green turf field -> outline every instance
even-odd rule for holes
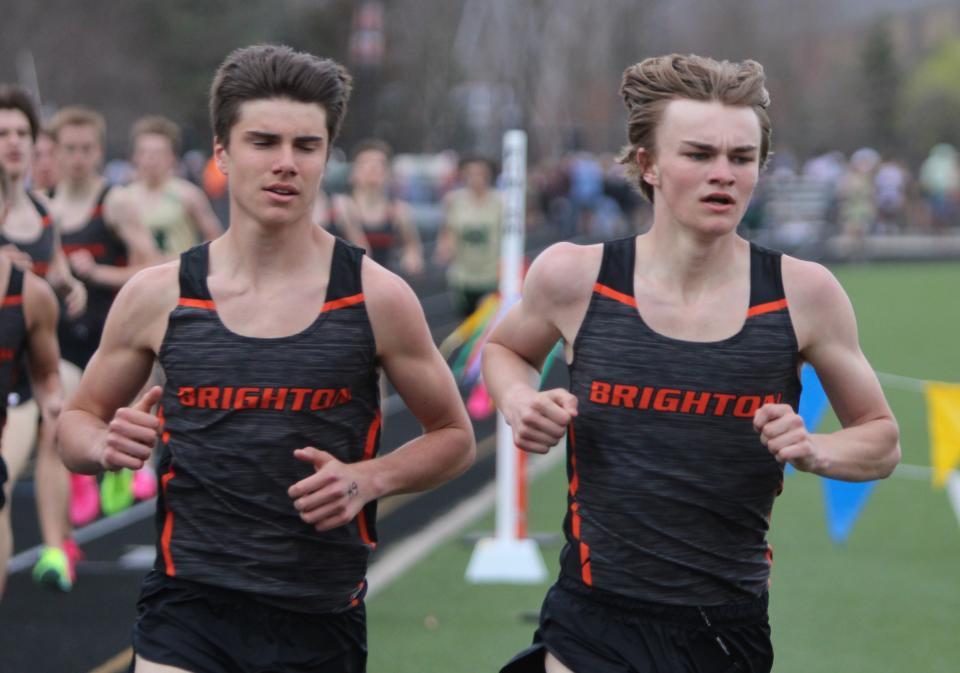
[[[926,481],[895,477],[879,484],[846,545],[835,548],[828,539],[818,478],[807,475],[791,475],[774,511],[771,542],[775,549],[771,609],[778,673],[955,673],[960,670],[960,526],[943,491],[934,491]],[[368,601],[370,673],[480,673],[497,670],[515,652],[530,642],[534,615],[547,586],[474,586],[462,580],[472,547],[457,540],[438,547],[423,563]],[[835,269],[856,307],[864,350],[877,370],[917,378],[960,382],[960,305],[955,294],[960,285],[960,264],[886,264]],[[925,403],[920,393],[887,388],[888,397],[901,425],[904,464],[929,465]],[[559,532],[565,504],[565,475],[559,465],[531,485],[530,529],[535,531]],[[543,550],[551,577],[556,575],[558,547]],[[492,514],[473,529],[492,530]],[[838,427],[831,417],[823,429]]]

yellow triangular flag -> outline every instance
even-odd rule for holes
[[[938,487],[944,487],[949,473],[960,465],[960,384],[927,383],[926,390],[928,409],[928,417],[931,447],[931,460],[933,468],[933,484]]]

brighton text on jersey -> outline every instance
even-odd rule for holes
[[[597,404],[663,412],[750,418],[766,403],[781,403],[782,393],[770,393],[751,395],[741,395],[725,393],[618,384],[595,380],[591,384],[589,401]]]

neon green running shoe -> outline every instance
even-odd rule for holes
[[[73,583],[71,579],[68,559],[64,551],[57,547],[45,547],[33,568],[33,577],[35,581],[41,584],[63,592],[68,592],[72,589]]]
[[[101,509],[105,516],[111,516],[123,511],[131,506],[135,500],[132,487],[133,472],[127,469],[123,469],[116,472],[106,472],[102,477],[100,495]]]

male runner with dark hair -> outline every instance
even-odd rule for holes
[[[73,275],[60,244],[59,233],[44,196],[31,193],[27,188],[34,141],[39,131],[38,117],[31,96],[20,87],[0,84],[0,160],[11,183],[6,216],[0,227],[0,251],[22,269],[26,269],[47,280],[64,301],[64,314],[74,317],[81,315],[86,308],[86,289]],[[32,395],[34,389],[45,386],[44,382],[30,381],[31,365],[22,357],[13,396],[14,404],[7,410],[7,425],[4,436],[4,449],[10,472],[8,488],[12,487],[36,444],[35,480],[37,507],[44,548],[34,569],[34,578],[62,591],[69,591],[74,581],[74,563],[80,552],[71,536],[71,527],[68,515],[69,477],[54,448],[55,425],[61,398],[61,392],[35,401]],[[0,567],[5,567],[12,546],[0,549]],[[10,516],[7,506],[4,517]]]
[[[367,660],[363,600],[367,558],[376,541],[375,501],[387,494],[431,488],[465,470],[475,453],[472,431],[451,373],[433,344],[417,298],[402,280],[312,223],[312,212],[331,147],[346,111],[351,78],[337,63],[269,44],[241,49],[229,55],[214,78],[211,94],[215,157],[230,183],[230,227],[220,238],[185,252],[178,261],[143,270],[122,289],[110,313],[102,342],[61,422],[62,455],[72,469],[88,472],[141,467],[160,438],[161,490],[157,507],[157,563],[144,582],[133,639],[137,673],[168,671],[363,671]],[[424,429],[424,434],[382,457],[377,457],[381,416],[377,391],[381,367]],[[129,407],[157,358],[167,379]],[[159,401],[159,418],[148,412]]]
[[[48,284],[33,274],[17,267],[7,255],[0,255],[0,366],[0,432],[7,429],[7,397],[14,390],[22,357],[26,356],[34,389],[44,405],[55,413],[62,402],[58,368],[59,357],[56,338],[58,307],[55,295]],[[8,503],[16,477],[23,468],[28,453],[5,453],[7,433],[3,432],[3,439],[0,443],[0,598],[2,598],[6,582],[6,566],[12,552],[13,541]],[[0,162],[0,225],[8,213],[12,186]],[[44,578],[43,582],[58,582],[60,577]]]
[[[675,55],[644,60],[625,71],[621,91],[628,110],[629,144],[620,158],[654,208],[652,229],[643,235],[586,247],[561,243],[544,252],[531,266],[521,299],[493,333],[484,355],[484,379],[521,449],[543,453],[568,432],[569,505],[559,579],[546,596],[533,647],[513,660],[503,671],[678,673],[737,671],[768,673],[774,661],[766,610],[771,555],[765,539],[774,500],[781,489],[784,464],[836,479],[859,481],[889,476],[899,459],[898,428],[876,377],[859,346],[854,313],[842,288],[826,268],[753,245],[735,233],[770,148],[769,101],[761,65]],[[799,369],[804,360],[815,366],[844,429],[830,434],[810,434],[796,411],[800,394]],[[570,364],[571,388],[538,392],[535,373],[555,343],[562,338]]]

